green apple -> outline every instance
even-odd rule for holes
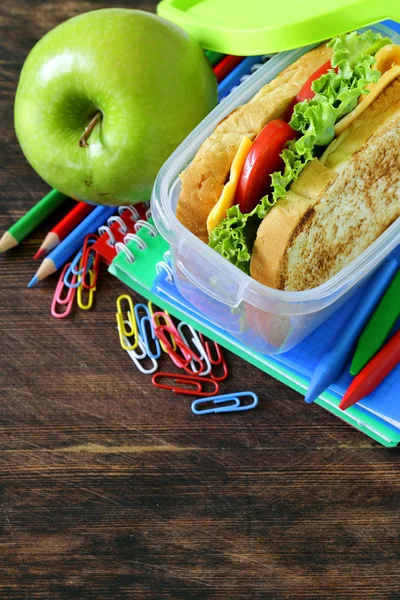
[[[148,200],[156,174],[167,157],[217,103],[217,86],[215,77],[203,51],[194,39],[177,26],[153,14],[137,10],[112,8],[89,12],[70,19],[46,34],[31,51],[23,67],[16,95],[14,112],[16,133],[26,158],[39,175],[51,186],[68,195],[91,203],[109,205],[131,204]]]

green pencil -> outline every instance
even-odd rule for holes
[[[41,200],[33,207],[6,232],[3,235],[0,240],[0,253],[12,248],[16,246],[26,237],[44,220],[59,206],[63,203],[67,196],[53,189]]]
[[[219,62],[220,62],[225,55],[220,53],[209,50],[206,50],[205,53],[210,63],[214,66]]]
[[[400,269],[396,274],[359,339],[351,365],[350,372],[353,376],[357,375],[381,348],[400,315]]]

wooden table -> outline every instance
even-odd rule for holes
[[[105,272],[100,281],[94,310],[75,313],[72,319],[55,321],[49,312],[56,276],[32,290],[25,288],[37,265],[31,259],[45,233],[61,214],[56,214],[18,248],[0,257],[1,396],[0,413],[1,506],[0,565],[0,597],[8,599],[137,599],[202,600],[265,599],[394,600],[400,598],[400,574],[398,452],[386,450],[316,406],[306,406],[299,395],[234,356],[227,355],[231,375],[224,390],[252,389],[260,396],[260,407],[249,413],[195,417],[189,409],[190,400],[153,388],[149,378],[138,373],[118,344],[115,326],[115,298],[126,288]],[[20,69],[30,48],[47,30],[79,12],[106,6],[105,2],[2,0],[0,8],[0,229],[5,230],[48,190],[24,159],[13,132],[13,101]],[[155,2],[121,2],[117,4],[154,10]]]

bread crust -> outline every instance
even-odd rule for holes
[[[244,135],[253,140],[265,125],[273,119],[284,118],[291,103],[312,73],[330,59],[333,51],[324,43],[301,57],[277,76],[274,80],[267,84],[246,104],[237,108],[221,121],[208,139],[202,144],[193,160],[181,176],[182,186],[177,207],[177,217],[182,224],[207,244],[208,238],[206,223],[208,215],[218,200],[229,175],[232,162]]]
[[[250,273],[252,277],[267,286],[278,289],[283,289],[286,252],[292,240],[306,224],[310,217],[313,206],[317,204],[323,193],[335,179],[336,174],[322,165],[316,158],[303,170],[298,179],[284,198],[278,201],[261,223],[258,230],[251,257],[250,268]]]

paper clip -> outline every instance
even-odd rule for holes
[[[90,287],[85,289],[89,290],[88,291],[87,298],[87,302],[88,303],[84,304],[82,298],[84,286],[84,281],[83,276],[81,283],[77,289],[77,303],[80,309],[84,310],[88,310],[92,308],[94,296],[94,292],[96,291],[96,286],[93,286],[93,282],[95,279],[95,274],[93,270],[89,269],[88,273],[90,278]]]
[[[171,390],[175,393],[179,393],[187,395],[194,395],[206,397],[212,396],[218,393],[219,389],[219,383],[209,378],[202,378],[192,375],[184,375],[162,372],[158,372],[153,375],[152,380],[153,386],[164,389]],[[173,379],[172,385],[161,383],[157,380],[161,378]],[[213,386],[212,392],[205,391],[204,387],[206,383]],[[194,387],[194,389],[177,387],[177,384],[181,384]]]
[[[136,350],[129,350],[127,351],[130,357],[138,369],[140,371],[144,374],[151,374],[155,372],[158,367],[158,363],[155,358],[151,356],[147,353],[146,348],[142,339],[139,334],[138,339],[138,346],[141,352],[140,353]],[[140,362],[146,358],[148,358],[151,362],[152,366],[146,369]],[[125,342],[129,343],[125,336]]]
[[[233,412],[249,410],[257,406],[258,402],[258,398],[255,393],[249,391],[245,392],[241,392],[222,395],[210,398],[209,402],[215,407],[211,408],[199,409],[196,407],[200,404],[205,404],[208,399],[201,398],[194,400],[191,406],[192,412],[197,415],[215,413]],[[254,399],[250,404],[241,404],[240,398],[248,396]],[[224,406],[215,406],[215,405],[226,403]]]
[[[141,336],[148,356],[155,359],[159,359],[161,356],[161,348],[160,343],[158,339],[155,334],[153,324],[150,316],[145,315],[141,319],[140,323],[142,332]],[[152,340],[155,347],[155,351],[152,350],[150,346],[150,340]],[[150,337],[149,335],[146,326],[148,323],[148,328],[150,332]]]
[[[221,364],[223,360],[223,356],[219,345],[215,342],[213,342],[216,350],[217,358],[218,359],[214,359],[212,356],[210,347],[209,342],[205,340],[203,334],[200,333],[200,338],[206,350],[207,354],[207,355],[211,363],[211,364],[216,365]]]
[[[141,303],[137,303],[134,308],[135,316],[137,324],[139,335],[143,342],[147,352],[148,356],[156,359],[160,358],[161,354],[161,350],[159,341],[155,334],[150,312],[149,307],[146,305]],[[146,325],[147,323],[150,333],[150,338],[154,341],[155,349],[155,353],[150,347],[150,343],[149,336],[147,330]],[[140,317],[139,311],[141,310],[145,312],[144,316]]]
[[[80,261],[82,256],[82,250],[80,250],[75,256],[69,265],[64,274],[63,281],[64,285],[69,288],[76,288],[80,285],[82,278],[82,273],[83,269],[80,265]],[[70,277],[72,278],[70,282]]]
[[[67,263],[64,267],[60,275],[51,304],[51,313],[53,317],[58,318],[63,318],[68,316],[71,312],[74,299],[76,291],[76,287],[70,287],[65,298],[60,298],[64,287],[64,280],[65,274],[69,267],[71,263]],[[66,306],[65,312],[59,313],[57,311],[57,305]],[[71,282],[75,283],[76,276],[74,275]]]
[[[79,250],[72,261],[69,265],[69,267],[66,271],[64,277],[64,284],[66,287],[73,288],[73,287],[77,288],[81,283],[84,277],[84,268],[82,265],[82,261],[83,251]],[[87,264],[91,269],[93,261],[93,258],[91,257]],[[71,275],[72,277],[76,276],[76,279],[70,281]]]
[[[165,325],[160,325],[155,328],[155,332],[159,340],[162,341],[167,350],[169,356],[175,365],[190,374],[193,372],[189,365],[192,361],[196,361],[199,365],[200,368],[194,372],[198,375],[204,370],[204,366],[198,355],[189,347],[184,343],[175,327],[173,329]],[[176,346],[176,350],[173,349],[165,335],[164,331],[167,331],[168,333],[175,342]],[[177,352],[180,351],[181,355]]]
[[[228,369],[227,365],[223,356],[222,357],[222,362],[217,364],[214,364],[211,371],[210,376],[210,377],[216,381],[221,381],[225,380],[228,376]],[[215,373],[215,367],[218,367],[219,365],[222,369],[222,373],[218,377]]]
[[[211,364],[209,360],[205,349],[202,344],[198,334],[191,325],[183,321],[178,324],[177,328],[180,335],[184,343],[189,347],[189,344],[187,339],[182,331],[184,327],[188,328],[192,336],[192,342],[199,353],[199,357],[200,361],[205,363],[206,367],[201,371],[197,371],[193,360],[190,362],[190,366],[193,373],[201,375],[203,377],[209,375],[211,371]]]
[[[85,289],[90,290],[96,288],[100,265],[100,256],[91,246],[98,240],[99,236],[96,234],[89,234],[85,237],[82,252],[82,284]],[[89,277],[89,285],[86,281],[86,274],[90,271],[94,274]]]
[[[217,359],[214,359],[212,356],[210,347],[209,342],[205,341],[204,336],[200,333],[200,339],[205,348],[207,356],[210,362],[213,366],[210,376],[213,379],[217,381],[221,381],[225,380],[228,376],[228,368],[224,356],[220,347],[216,342],[213,342],[216,350],[217,355]],[[221,366],[222,370],[222,374],[218,376],[213,372],[217,366]]]
[[[154,311],[153,307],[151,302],[149,302],[149,309],[153,324],[155,334],[158,338],[156,328],[161,325],[166,325],[176,330],[175,326],[168,312],[164,311]],[[176,346],[175,340],[172,335],[171,338],[170,345],[175,352]],[[160,339],[161,348],[164,352],[168,354],[166,347]],[[164,319],[164,323],[160,323],[160,319]]]
[[[117,307],[116,317],[120,341],[122,348],[127,351],[136,349],[138,345],[138,331],[135,316],[133,302],[130,296],[126,294],[121,294],[116,301]],[[129,330],[126,329],[126,321],[124,318],[121,305],[123,300],[127,300],[129,309],[127,312],[127,321],[129,324]],[[134,339],[132,344],[130,338]]]
[[[156,322],[153,318],[153,316],[155,313],[156,312],[162,312],[160,311],[155,311],[154,308],[152,301],[148,301],[148,306],[150,315],[152,319],[153,326],[153,330]],[[160,344],[160,345],[163,352],[167,353],[167,351],[161,341]],[[168,314],[165,310],[165,316],[166,314],[169,318],[169,312]]]

